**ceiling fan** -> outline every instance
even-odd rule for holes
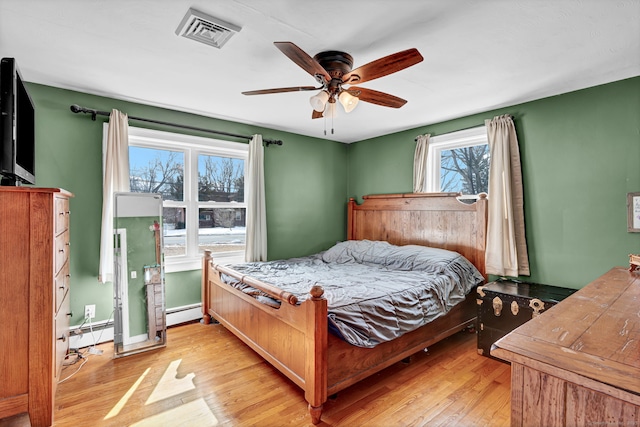
[[[312,57],[291,42],[274,42],[274,45],[290,59],[316,79],[320,86],[303,86],[258,90],[241,92],[245,95],[255,95],[287,92],[321,90],[309,99],[313,108],[312,118],[331,117],[335,116],[335,107],[336,101],[343,105],[346,112],[353,111],[359,100],[387,107],[396,108],[402,107],[407,101],[401,98],[385,93],[357,86],[356,85],[397,72],[423,61],[421,54],[414,48],[392,54],[371,62],[352,70],[353,62],[352,56],[347,53],[339,51],[327,51],[321,52]],[[342,87],[349,84],[348,88]]]

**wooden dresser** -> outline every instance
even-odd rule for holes
[[[63,361],[68,348],[70,306],[69,301],[69,200],[72,194],[62,189],[25,187],[0,187],[0,344],[0,418],[28,412],[32,426],[49,426],[53,424],[54,397]]]
[[[511,426],[634,426],[640,424],[640,273],[632,273],[623,267],[616,267],[556,305],[553,309],[519,327],[496,343],[490,354],[512,362]]]

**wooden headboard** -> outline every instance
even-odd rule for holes
[[[480,199],[470,205],[457,200],[458,193],[410,193],[406,194],[372,195],[364,196],[362,204],[358,205],[352,197],[348,202],[348,211],[347,240],[381,240],[397,245],[413,244],[441,248],[458,252],[471,261],[486,278],[485,263],[487,212],[488,202],[485,195],[481,195]]]

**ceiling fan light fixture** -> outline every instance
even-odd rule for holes
[[[325,110],[325,106],[329,98],[329,92],[322,90],[317,94],[310,98],[310,103],[313,109],[318,112],[322,112]]]
[[[336,103],[334,102],[328,102],[325,108],[323,113],[323,117],[328,118],[332,118],[336,117]]]
[[[346,113],[351,112],[357,105],[359,101],[359,98],[352,95],[348,91],[343,90],[338,97],[339,102],[341,103]]]

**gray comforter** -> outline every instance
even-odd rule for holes
[[[395,246],[386,242],[362,240],[341,242],[324,252],[306,257],[266,262],[237,264],[228,266],[241,273],[253,277],[295,294],[300,302],[310,297],[309,290],[315,283],[323,287],[328,304],[330,329],[349,343],[357,346],[371,348],[382,342],[394,339],[427,323],[448,312],[453,306],[462,301],[470,290],[485,279],[466,258],[455,252],[415,245]],[[225,276],[224,280],[248,293],[257,295],[264,302],[279,305],[254,289]]]

